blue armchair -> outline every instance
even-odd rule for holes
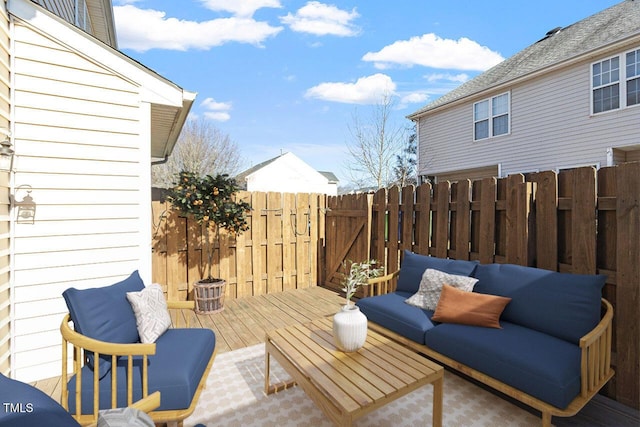
[[[181,427],[183,420],[193,412],[214,360],[216,352],[216,337],[212,330],[200,328],[170,328],[163,332],[152,342],[140,343],[139,320],[126,294],[137,294],[146,289],[137,271],[126,279],[110,286],[80,290],[72,288],[66,290],[63,294],[70,313],[62,320],[61,331],[63,339],[62,354],[62,405],[83,425],[95,422],[99,409],[124,407],[157,391],[161,393],[161,402],[157,409],[148,413],[155,423],[174,421]],[[193,302],[165,303],[163,298],[164,311],[173,308],[193,308]],[[70,376],[67,372],[69,346],[73,353],[73,368]]]

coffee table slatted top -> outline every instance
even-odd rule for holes
[[[393,400],[429,383],[439,386],[438,394],[434,392],[434,422],[437,414],[441,419],[441,403],[443,367],[369,329],[365,346],[356,352],[347,353],[339,350],[334,344],[331,318],[322,318],[309,323],[290,326],[267,332],[266,339],[267,374],[265,387],[268,394],[286,387],[269,385],[269,355],[273,356],[327,415],[338,425],[350,425],[351,421]],[[441,402],[435,401],[438,396]]]

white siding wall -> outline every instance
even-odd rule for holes
[[[542,77],[511,87],[511,134],[476,142],[473,141],[472,104],[481,99],[487,99],[488,95],[420,119],[420,157],[419,174],[434,175],[442,172],[501,164],[503,176],[514,173],[538,170],[553,170],[564,167],[591,164],[606,165],[606,149],[640,144],[640,107],[636,107],[590,116],[590,60]],[[489,96],[504,93],[504,88]]]
[[[10,354],[11,342],[10,338],[11,316],[10,264],[9,211],[9,173],[0,171],[0,372],[8,376],[10,367]],[[9,103],[9,92],[10,74],[9,70],[10,54],[9,22],[6,10],[6,4],[3,0],[0,4],[0,128],[7,130],[10,126],[9,119],[10,112]],[[0,138],[4,139],[4,135],[0,134]]]
[[[148,168],[149,148],[140,148],[142,140],[148,145],[149,106],[141,103],[138,86],[86,58],[17,22],[14,34],[14,134],[16,155],[15,187],[30,185],[33,189],[31,194],[37,205],[35,224],[14,224],[14,274],[13,373],[16,378],[27,381],[61,375],[59,323],[67,310],[61,293],[69,287],[85,288],[105,285],[118,281],[141,266],[142,243],[147,233],[143,228],[148,222],[141,216],[147,211],[148,195],[141,189],[149,179],[143,175]],[[16,188],[16,196],[19,201],[26,193]]]

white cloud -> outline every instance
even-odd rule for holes
[[[399,105],[405,107],[409,104],[424,103],[429,99],[429,94],[422,92],[415,92],[408,94],[401,97]]]
[[[237,16],[250,17],[258,10],[262,8],[281,8],[282,6],[279,0],[200,0],[203,5],[207,8],[214,11],[224,11],[229,12]]]
[[[432,73],[424,76],[425,79],[429,82],[439,82],[443,81],[457,83],[463,83],[469,80],[470,76],[465,73],[456,74],[456,75],[445,73]]]
[[[229,102],[217,102],[214,98],[208,97],[201,102],[200,106],[207,110],[202,114],[206,117],[212,120],[222,122],[228,121],[231,117],[229,111],[232,107],[232,104]]]
[[[360,29],[351,22],[360,16],[357,12],[355,8],[349,11],[342,10],[333,5],[329,5],[316,1],[310,1],[294,14],[289,13],[285,16],[281,18],[281,22],[289,26],[291,30],[297,32],[308,33],[320,36],[327,35],[332,35],[344,37],[356,36],[360,33]]]
[[[232,17],[199,22],[166,17],[166,12],[149,9],[141,9],[131,5],[114,7],[114,12],[119,44],[120,48],[142,52],[152,49],[180,50],[197,49],[204,50],[230,42],[246,43],[261,46],[266,39],[275,35],[281,31],[283,27],[272,27],[266,22],[256,21],[250,18]]]
[[[394,65],[409,66],[418,65],[432,68],[447,69],[484,71],[500,62],[504,59],[500,54],[480,45],[474,41],[464,37],[457,40],[444,39],[433,33],[429,33],[406,40],[397,41],[383,48],[377,52],[368,52],[361,58],[365,61],[374,62],[377,68],[384,69]]]
[[[212,120],[220,122],[224,122],[229,121],[231,117],[229,113],[227,112],[206,112],[205,111],[204,116]]]
[[[331,82],[322,83],[307,90],[305,96],[309,98],[313,98],[330,101],[355,104],[375,104],[379,102],[383,96],[393,94],[396,89],[396,85],[388,75],[379,73],[370,76],[359,78],[355,83]]]

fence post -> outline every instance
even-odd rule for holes
[[[640,368],[638,362],[638,350],[640,346],[640,328],[638,322],[638,315],[640,308],[640,162],[617,165],[617,177],[616,181],[617,193],[616,211],[617,225],[617,274],[616,297],[616,317],[627,321],[616,321],[617,372],[624,375],[616,375],[616,399],[622,403],[635,408],[640,408],[640,387],[638,383],[640,376]]]

